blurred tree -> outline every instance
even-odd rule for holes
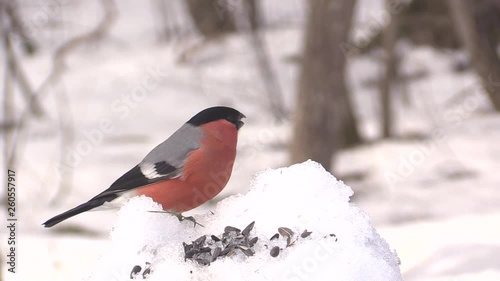
[[[291,161],[295,163],[310,159],[314,160],[322,164],[328,171],[331,167],[331,159],[336,150],[351,144],[361,142],[345,82],[345,70],[346,58],[341,48],[343,42],[347,42],[348,36],[352,21],[353,12],[356,1],[346,0],[310,0],[305,35],[305,45],[298,82],[298,91],[296,105],[293,139],[291,145]]]
[[[217,0],[187,0],[186,2],[188,10],[193,20],[193,22],[196,28],[201,35],[207,38],[213,38],[225,34],[229,32],[233,32],[237,30],[237,26],[235,13],[237,9],[235,1]],[[248,8],[251,29],[256,29],[258,22],[258,15],[257,11],[256,0],[244,0],[245,4]]]
[[[448,32],[454,27],[445,1],[425,0],[414,0],[407,3],[397,1],[393,3],[393,9],[386,9],[392,11],[390,16],[398,16],[397,39],[406,39],[416,45],[429,45],[437,48],[458,49],[460,45],[458,38],[453,32]],[[364,45],[360,47],[359,51],[363,53],[367,52],[375,48],[383,46],[385,29],[392,28],[390,25],[382,26],[375,35],[371,37],[370,41]]]
[[[500,111],[500,90],[498,85],[500,82],[500,60],[498,50],[500,23],[500,5],[499,1],[493,0],[478,0],[474,1],[464,0],[448,0],[448,4],[456,32],[469,55],[473,66],[480,77],[482,81],[483,87],[488,94],[493,105],[496,111]]]
[[[256,0],[233,1],[225,0],[186,0],[188,10],[193,20],[194,25],[204,40],[198,44],[192,46],[183,52],[180,58],[180,62],[186,62],[191,55],[205,45],[212,41],[221,39],[222,36],[232,32],[240,32],[248,34],[248,38],[254,54],[256,64],[267,95],[269,109],[277,121],[282,121],[286,116],[286,112],[284,106],[282,91],[276,75],[272,68],[270,57],[266,49],[265,41],[259,33],[259,10]]]
[[[382,129],[382,138],[388,138],[392,136],[393,124],[393,120],[391,102],[391,86],[396,74],[396,62],[397,60],[395,50],[395,46],[399,23],[399,18],[398,14],[392,14],[390,20],[382,35],[382,40],[385,58],[385,68],[382,79],[380,81],[380,97]],[[386,0],[386,5],[388,11],[392,6],[397,5],[397,0]]]

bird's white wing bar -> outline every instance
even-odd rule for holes
[[[151,163],[141,163],[139,166],[142,174],[148,179],[153,179],[162,177],[167,175],[165,175],[159,174],[156,168],[156,165]]]

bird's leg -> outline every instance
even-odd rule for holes
[[[190,221],[194,223],[194,227],[196,227],[196,225],[200,225],[200,226],[204,227],[204,226],[196,221],[193,216],[186,217],[179,213],[175,213],[167,211],[150,211],[148,212],[159,213],[165,213],[173,215],[177,217],[180,222],[186,220]]]
[[[196,227],[196,225],[200,225],[200,226],[204,227],[203,225],[198,223],[194,218],[195,217],[191,216],[186,217],[181,214],[173,214],[180,220],[178,221],[182,221],[186,220],[190,221],[194,223],[194,227]]]

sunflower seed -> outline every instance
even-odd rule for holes
[[[231,232],[236,232],[238,235],[241,231],[241,230],[235,227],[230,226],[226,226],[224,230],[225,235],[226,233],[229,234]]]
[[[209,247],[203,247],[201,248],[200,248],[198,253],[204,253],[211,252],[211,248]]]
[[[202,246],[206,239],[206,236],[204,235],[200,237],[194,241],[193,240],[193,244],[196,248],[198,245],[198,247]]]
[[[329,237],[327,236],[331,237],[335,237],[335,242],[339,241],[338,240],[337,236],[334,234],[330,234],[324,237],[325,238]]]
[[[221,249],[220,247],[216,247],[213,252],[212,257],[212,261],[215,261],[217,258],[221,253]]]
[[[188,259],[194,258],[192,257],[198,252],[194,250],[190,250],[186,252],[185,253],[185,260]]]
[[[273,235],[270,239],[271,240],[278,239],[279,238],[279,234],[277,233]]]
[[[247,256],[253,256],[255,253],[252,249],[240,247],[237,248],[239,249]]]
[[[249,246],[252,247],[253,247],[258,240],[258,237],[253,237],[255,238],[250,239],[248,243]]]
[[[251,223],[246,227],[245,228],[242,232],[243,237],[244,236],[248,236],[248,235],[253,228],[255,223],[255,221],[254,221]]]
[[[305,238],[309,236],[312,232],[307,231],[307,229],[305,230],[304,231],[301,235],[300,234],[301,238]]]
[[[279,227],[278,230],[279,234],[280,234],[285,237],[292,237],[294,234],[294,232],[290,229],[286,227]]]
[[[276,246],[272,248],[270,252],[270,255],[273,257],[277,257],[279,255],[280,249],[278,246]]]
[[[137,265],[135,265],[132,270],[130,274],[130,279],[132,279],[142,270],[141,266]]]
[[[222,256],[226,255],[234,249],[236,247],[233,245],[227,245],[226,248],[221,251],[220,256]]]

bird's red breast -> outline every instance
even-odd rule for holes
[[[199,206],[218,195],[226,185],[231,175],[236,154],[237,136],[237,129],[235,125],[225,120],[218,120],[200,126],[204,134],[202,141],[199,148],[189,153],[183,168],[181,176],[177,178],[163,181],[139,188],[136,191],[137,195],[145,195],[152,198],[156,202],[162,205],[163,209],[171,212],[180,213],[190,210]]]

